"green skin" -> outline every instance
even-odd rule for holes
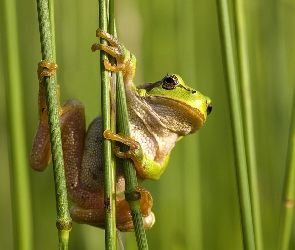
[[[161,80],[157,82],[144,84],[136,88],[133,82],[136,66],[136,59],[118,40],[102,30],[97,30],[97,36],[106,39],[110,45],[94,44],[92,50],[103,50],[116,58],[117,65],[112,65],[107,61],[103,62],[107,70],[117,72],[122,70],[125,89],[131,137],[120,134],[115,134],[110,131],[102,131],[102,121],[100,116],[93,121],[86,132],[84,106],[79,100],[68,100],[60,109],[60,116],[67,188],[69,197],[77,204],[71,208],[71,216],[77,223],[84,223],[104,228],[103,170],[103,150],[102,145],[103,137],[123,143],[129,146],[129,151],[122,152],[116,147],[113,152],[120,158],[132,158],[139,179],[159,179],[167,166],[169,155],[176,142],[185,135],[196,132],[205,122],[208,114],[212,111],[211,100],[197,91],[187,86],[179,75],[173,74],[168,74]],[[36,171],[43,171],[50,161],[51,156],[47,118],[44,84],[43,76],[53,76],[58,65],[44,61],[40,61],[38,69],[39,83],[39,126],[35,138],[31,154],[30,164]],[[125,189],[125,185],[121,161],[118,159],[116,197],[117,228],[122,231],[130,231],[134,229],[128,203],[122,195]],[[155,221],[154,215],[151,211],[152,203],[152,197],[148,191],[140,187],[136,188],[141,194],[140,204],[145,229],[152,228]]]

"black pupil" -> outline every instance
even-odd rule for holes
[[[172,77],[167,77],[166,80],[167,83],[176,85],[176,83]]]

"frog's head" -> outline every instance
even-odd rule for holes
[[[212,110],[211,100],[194,89],[187,86],[179,75],[173,74],[167,74],[162,80],[154,83],[147,83],[142,85],[137,88],[138,93],[144,102],[151,107],[151,108],[165,126],[181,135],[193,133],[199,129],[205,122],[207,117]]]

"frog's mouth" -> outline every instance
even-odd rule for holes
[[[161,97],[159,96],[155,97],[149,96],[146,100],[152,111],[168,129],[180,135],[185,135],[191,133],[193,133],[203,126],[206,120],[206,111],[205,115],[197,108],[195,108],[185,103],[177,101],[177,100],[166,97]]]

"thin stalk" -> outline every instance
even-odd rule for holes
[[[61,139],[60,124],[56,86],[55,77],[45,77],[46,99],[50,137],[54,175],[56,198],[57,218],[56,225],[58,229],[59,239],[59,249],[68,249],[69,232],[71,229],[72,221],[68,209],[66,182],[64,169],[62,145]],[[52,40],[50,26],[48,0],[37,0],[37,5],[39,25],[42,59],[53,63],[53,56],[51,40]]]
[[[263,249],[263,239],[261,223],[259,196],[259,190],[257,176],[257,167],[256,160],[255,139],[253,124],[252,102],[251,95],[251,90],[250,75],[249,64],[248,51],[246,22],[244,14],[245,13],[244,2],[240,0],[236,0],[234,3],[234,16],[237,39],[238,62],[238,67],[240,79],[242,100],[243,116],[243,123],[245,130],[246,156],[249,176],[250,192],[254,224],[254,233],[256,249],[261,250]]]
[[[114,0],[109,0],[109,30],[108,28],[110,35],[111,33],[114,37],[116,35],[115,32],[116,34],[115,22],[114,7]],[[112,58],[114,59],[113,56]]]
[[[56,60],[56,51],[55,34],[55,30],[54,7],[54,0],[48,0],[49,4],[49,13],[50,23],[51,39],[52,49],[53,59],[54,63]],[[57,76],[55,76],[56,80],[57,83]]]
[[[111,210],[112,215],[110,216],[112,220],[111,222],[112,222],[110,229],[110,239],[107,241],[112,242],[112,247],[113,249],[117,249],[117,242],[119,242],[120,244],[120,239],[117,241],[117,237],[119,233],[116,227],[116,158],[114,154],[112,152],[111,157],[112,164],[111,165],[113,170],[111,174],[112,176],[111,180],[113,180],[107,185],[110,185],[112,189],[112,193]],[[111,131],[116,132],[116,96],[117,73],[113,72],[111,72],[111,79],[110,83],[111,95],[111,119],[110,123],[111,127]],[[115,36],[115,26],[114,5],[114,0],[109,0],[109,33]],[[108,55],[109,60],[111,63],[115,63],[115,62],[114,58]],[[111,143],[113,148],[117,142],[113,141]]]
[[[117,82],[117,116],[118,130],[122,133],[126,135],[130,136],[130,129],[126,101],[124,86],[123,78],[120,72]],[[139,200],[133,201],[129,201],[126,198],[130,206],[133,221],[137,244],[139,250],[144,250],[148,249],[148,245],[144,228],[142,218],[140,207]],[[138,186],[135,167],[134,168],[133,162],[129,159],[124,159],[123,162],[125,182],[125,194],[131,194],[136,192],[136,187]],[[126,145],[122,145],[122,151],[128,150],[128,147]]]
[[[111,146],[111,141],[104,139],[103,145],[104,153],[104,201],[106,205],[105,208],[105,245],[106,249],[117,249],[116,226],[116,201],[115,174],[116,170],[114,164],[114,157],[112,153]],[[110,130],[111,126],[110,89],[110,74],[105,68],[102,62],[107,59],[107,54],[102,50],[100,54],[101,68],[101,81],[102,109],[103,131]],[[99,0],[99,25],[100,29],[107,31],[108,25],[108,3],[104,0]],[[101,44],[108,44],[105,40],[101,38],[100,40]],[[114,122],[113,120],[112,128],[115,129]],[[115,97],[113,94],[113,98],[112,102],[114,102]],[[112,13],[112,19],[114,16]],[[114,114],[113,118],[116,116]]]
[[[232,39],[233,35],[230,25],[229,9],[227,0],[216,0],[219,22],[220,34],[223,57],[225,70],[224,71],[230,107],[230,112],[233,134],[233,141],[235,153],[236,170],[239,195],[241,217],[244,249],[255,249],[255,244],[252,213],[251,208],[250,190],[248,178],[246,157],[245,152],[245,146],[243,128],[241,113],[241,106],[238,85],[238,79],[234,53],[234,48]]]
[[[27,154],[25,144],[25,128],[22,92],[22,87],[19,53],[17,25],[16,1],[5,0],[4,3],[2,15],[4,16],[5,30],[5,51],[3,51],[6,57],[5,61],[7,69],[5,75],[6,105],[7,109],[10,150],[10,174],[12,201],[12,209],[14,244],[15,249],[26,250],[33,249],[32,224],[31,203],[31,199],[29,187],[29,177],[28,173],[29,169],[26,163],[27,161]]]
[[[295,124],[295,95],[294,93],[293,106],[289,140],[288,153],[286,163],[286,172],[285,177],[283,199],[283,205],[281,215],[280,227],[279,236],[279,244],[278,249],[285,250],[289,249],[290,238],[292,230],[293,215],[294,209],[294,203],[295,181]]]
[[[130,130],[125,96],[124,85],[121,74],[119,76],[117,85],[117,107],[118,127],[119,131],[127,135],[130,135]],[[139,250],[148,249],[148,248],[140,207],[139,200],[133,201],[129,201],[127,200],[130,206],[138,248]],[[123,162],[125,181],[125,193],[132,195],[135,192],[138,185],[137,181],[136,172],[133,163],[130,159],[124,159]],[[110,125],[106,126],[109,120],[107,113],[111,112],[107,106],[109,103],[109,88],[107,84],[109,82],[103,77],[107,72],[102,63],[101,67],[102,77],[103,123],[103,130],[109,129]],[[106,249],[112,249],[113,245],[111,245],[115,236],[110,217],[112,216],[110,212],[106,211]],[[107,7],[105,1],[100,1],[99,16],[100,28],[106,30],[107,23],[106,14]],[[115,33],[114,11],[114,5],[113,1],[109,1],[110,21],[109,27],[112,33]],[[109,152],[110,148],[109,149],[110,144],[105,144],[104,153],[105,165],[105,169],[111,167],[105,162],[109,161],[111,152]],[[105,172],[105,186],[112,186],[111,179]],[[101,62],[106,58],[105,53],[101,50]],[[129,148],[123,144],[122,150],[125,151]],[[104,196],[107,197],[108,193],[107,191]],[[102,38],[101,43],[105,42]],[[111,201],[111,199],[107,201]]]

